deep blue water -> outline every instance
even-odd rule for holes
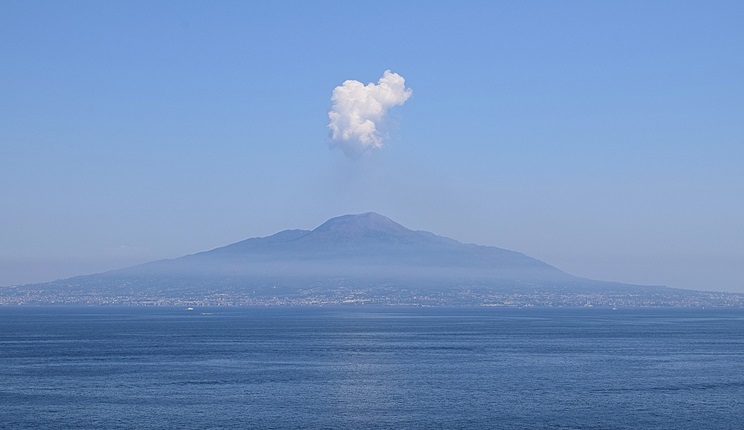
[[[278,428],[339,429],[373,428],[606,429],[743,429],[744,422],[744,310],[451,309],[379,308],[216,308],[208,309],[140,308],[0,307],[0,428]]]

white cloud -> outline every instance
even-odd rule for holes
[[[355,156],[383,146],[383,138],[378,128],[390,108],[404,104],[412,94],[411,89],[405,88],[405,79],[400,75],[387,70],[379,80],[377,84],[371,83],[365,85],[355,80],[347,80],[342,85],[335,88],[331,98],[333,106],[328,115],[330,120],[328,127],[331,133],[331,146],[341,148],[347,155]]]

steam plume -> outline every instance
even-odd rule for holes
[[[341,148],[347,155],[355,156],[383,146],[383,138],[378,129],[388,110],[394,106],[403,105],[412,94],[411,89],[405,88],[405,79],[400,75],[387,70],[379,80],[377,84],[371,82],[366,86],[357,80],[347,80],[342,85],[335,88],[331,98],[333,106],[328,115],[330,120],[328,127],[331,133],[330,146]]]

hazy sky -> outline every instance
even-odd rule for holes
[[[581,277],[744,293],[744,1],[631,1],[387,2],[170,2],[0,1],[0,285],[50,280],[196,252],[289,228],[311,229],[332,216],[375,210],[413,229],[427,230],[456,239],[521,251]],[[334,89],[348,80],[378,84],[386,69],[401,76],[412,95],[392,100],[374,131],[382,146],[350,151],[331,139],[328,112],[335,108]]]

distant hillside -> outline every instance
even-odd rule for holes
[[[20,302],[107,303],[166,304],[183,303],[226,304],[323,304],[346,303],[482,305],[588,305],[603,300],[608,305],[641,300],[648,305],[660,305],[659,297],[690,297],[682,290],[596,281],[573,276],[543,262],[520,253],[499,248],[462,243],[427,232],[411,230],[379,214],[367,213],[333,218],[311,231],[286,230],[267,237],[249,239],[212,250],[175,259],[158,261],[120,270],[11,289]]]

